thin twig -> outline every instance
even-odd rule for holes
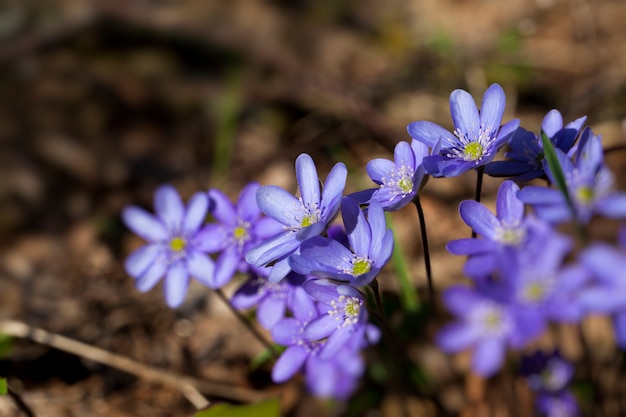
[[[210,404],[201,392],[211,396],[229,399],[240,402],[255,402],[269,398],[265,393],[245,388],[195,378],[169,371],[148,366],[131,359],[85,343],[60,335],[49,332],[40,328],[35,328],[17,320],[0,320],[0,333],[31,340],[38,343],[91,360],[136,376],[142,379],[159,383],[178,390],[198,409],[204,408]]]
[[[476,169],[477,175],[475,194],[475,201],[479,203],[481,199],[482,187],[484,169],[484,166],[481,166]],[[472,238],[476,238],[477,234],[473,229],[472,234]]]
[[[251,333],[259,342],[263,344],[273,357],[276,359],[280,356],[280,354],[274,345],[269,342],[251,323],[243,314],[232,305],[221,289],[214,290],[219,297],[227,306],[231,311],[237,318]]]
[[[421,203],[420,197],[418,192],[413,200],[416,207],[419,219],[420,225],[422,243],[423,249],[424,259],[427,281],[428,282],[429,294],[431,306],[434,311],[435,305],[435,298],[433,281],[432,279],[431,264],[425,219],[423,209]]]
[[[23,413],[29,417],[36,417],[35,413],[32,410],[25,402],[21,397],[21,396],[9,388],[7,392],[8,394],[13,400],[16,405]]]

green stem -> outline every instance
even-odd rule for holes
[[[484,168],[484,166],[481,166],[476,169],[477,175],[475,194],[475,201],[479,203],[481,199],[482,187]],[[477,234],[475,231],[472,231],[472,238],[476,238]]]

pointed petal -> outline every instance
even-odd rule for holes
[[[477,234],[490,239],[495,239],[495,233],[497,229],[501,227],[500,223],[493,213],[483,205],[473,200],[465,200],[459,204],[459,212],[461,217]]]
[[[154,262],[144,273],[144,274],[136,279],[135,284],[138,291],[142,292],[146,292],[152,289],[158,282],[166,273],[167,269],[167,264],[164,262]]]
[[[256,195],[260,186],[257,182],[252,182],[245,186],[239,196],[237,204],[237,213],[239,218],[250,222],[254,221],[260,217],[261,211],[257,204]]]
[[[272,339],[277,343],[284,346],[289,346],[297,344],[300,339],[301,325],[296,319],[289,317],[281,320],[276,325],[272,327],[271,331]]]
[[[229,282],[235,274],[241,260],[240,254],[234,249],[225,249],[219,256],[215,265],[215,270],[211,288],[221,288]]]
[[[415,169],[416,165],[415,156],[412,149],[410,143],[402,141],[395,146],[394,151],[394,161],[396,166],[399,167],[405,166]]]
[[[302,201],[303,201],[304,205],[313,204],[319,204],[321,199],[320,192],[320,184],[315,164],[309,155],[302,153],[296,160],[296,175]]]
[[[139,236],[148,241],[156,242],[167,241],[169,238],[169,234],[163,223],[155,217],[141,208],[135,206],[131,206],[124,209],[122,213],[122,218],[127,227]]]
[[[296,239],[296,233],[291,231],[284,231],[254,246],[246,253],[245,258],[247,262],[255,266],[263,266],[281,257],[290,253],[289,250],[294,251],[300,244]]]
[[[376,183],[380,185],[384,182],[384,179],[389,179],[392,172],[395,170],[396,166],[392,161],[382,158],[376,158],[369,161],[366,166],[366,170],[370,178]]]
[[[496,373],[499,369],[505,356],[506,348],[503,342],[498,339],[486,339],[477,344],[472,359],[472,369],[478,374],[484,377],[489,377]]]
[[[505,181],[499,188],[496,200],[496,211],[498,219],[502,222],[503,225],[516,225],[520,224],[524,216],[525,207],[523,202],[522,202],[517,198],[516,193],[520,190],[516,183],[512,181]]]
[[[446,326],[436,335],[436,343],[444,352],[455,353],[466,349],[472,346],[478,340],[478,334],[472,327],[465,324],[458,323],[454,323]]]
[[[300,322],[305,323],[310,321],[319,315],[315,302],[311,296],[301,287],[295,287],[293,297],[293,304],[291,305],[292,313]]]
[[[547,113],[542,122],[541,127],[542,131],[549,137],[547,138],[553,138],[563,127],[563,121],[561,113],[558,110],[554,109]]]
[[[480,119],[482,127],[485,131],[492,133],[496,132],[500,126],[506,102],[505,93],[499,84],[493,84],[484,92],[480,113]]]
[[[561,193],[557,190],[545,187],[537,186],[527,186],[516,193],[517,198],[523,202],[530,205],[541,204],[558,204],[565,203],[564,198]]]
[[[309,354],[305,348],[297,346],[292,346],[285,351],[276,362],[272,371],[272,380],[276,383],[281,383],[286,381],[298,372],[309,355]]]
[[[157,258],[162,252],[161,245],[149,244],[141,247],[136,250],[127,257],[124,264],[126,272],[131,276],[136,278],[142,275],[155,262]]]
[[[450,111],[454,123],[455,129],[468,138],[474,139],[478,137],[479,128],[481,123],[478,110],[474,100],[469,93],[461,89],[457,89],[452,92],[450,96]]]
[[[410,145],[415,157],[415,166],[421,165],[423,158],[429,155],[429,149],[427,145],[417,140],[413,139]]]
[[[417,121],[409,124],[407,127],[407,131],[412,138],[432,148],[434,147],[437,142],[441,140],[444,142],[443,147],[447,148],[452,146],[456,143],[456,139],[451,132],[436,124],[428,121]]]
[[[213,204],[212,207],[211,214],[221,223],[232,226],[236,224],[237,220],[237,215],[235,207],[230,200],[221,190],[215,189],[208,190],[208,195]]]
[[[303,337],[312,341],[324,339],[331,335],[343,322],[339,321],[340,317],[336,316],[332,316],[325,314],[314,319],[306,325],[303,333]]]
[[[280,281],[288,275],[292,270],[289,264],[289,258],[285,258],[276,262],[271,268],[270,272],[268,276],[268,281],[272,283],[276,283]]]
[[[347,169],[344,163],[336,163],[333,167],[327,177],[324,184],[320,206],[324,215],[323,222],[328,223],[337,214],[347,179]]]
[[[230,230],[226,226],[220,223],[213,223],[205,225],[194,237],[193,244],[195,249],[201,252],[209,253],[213,253],[221,251],[228,246]]]
[[[170,308],[176,308],[182,303],[185,297],[189,283],[189,277],[187,269],[184,264],[185,263],[179,261],[169,266],[169,269],[166,275],[164,288],[166,301]]]
[[[626,218],[626,193],[615,193],[604,198],[597,202],[595,206],[596,211],[600,214],[606,217],[611,218],[621,219]]]
[[[480,302],[480,298],[476,293],[465,286],[459,285],[454,285],[443,292],[443,302],[447,309],[455,315],[461,317],[465,316],[467,314],[468,310],[473,308],[473,306]]]
[[[350,245],[354,253],[358,256],[367,256],[369,253],[371,240],[372,238],[370,227],[362,211],[354,200],[347,198],[343,198],[341,205],[341,209],[343,221]]]
[[[210,288],[219,288],[222,286],[215,286],[215,266],[213,261],[207,255],[193,252],[188,255],[187,262],[189,273],[192,276],[197,280]]]
[[[391,233],[387,228],[386,219],[382,206],[377,201],[370,203],[368,211],[368,221],[371,232],[371,236],[370,253],[375,256],[383,251],[383,245],[386,245],[385,237],[388,232]]]
[[[280,187],[270,186],[262,186],[257,192],[256,197],[257,203],[263,213],[281,223],[288,226],[300,226],[299,219],[295,217],[302,212],[302,205],[298,199]]]
[[[266,292],[261,289],[261,284],[264,280],[259,277],[252,277],[237,289],[231,298],[231,305],[240,310],[250,308],[258,304],[261,299],[266,295]]]
[[[206,193],[195,193],[192,197],[189,202],[185,215],[183,225],[183,230],[190,232],[194,232],[198,230],[204,221],[209,207],[209,200]]]
[[[446,244],[446,248],[451,254],[458,255],[474,255],[492,251],[497,247],[494,241],[486,239],[465,238],[451,241]]]
[[[286,306],[284,299],[275,299],[271,297],[268,297],[259,304],[256,316],[259,323],[266,329],[271,330],[285,316]]]
[[[174,187],[167,185],[165,185],[158,188],[155,194],[155,210],[158,216],[168,228],[170,230],[177,230],[182,224],[185,212],[185,208],[181,199]]]

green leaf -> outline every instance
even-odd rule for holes
[[[574,219],[576,218],[576,211],[567,188],[565,176],[552,143],[545,133],[546,132],[541,131],[541,137],[545,159],[556,183],[558,189],[562,193],[566,200]]]
[[[399,282],[401,299],[403,306],[407,312],[411,312],[416,311],[419,307],[419,302],[416,291],[411,280],[405,256],[402,250],[401,246],[397,240],[396,234],[394,232],[394,248],[392,256],[392,261],[395,273]],[[393,231],[393,227],[391,217],[388,212],[386,214],[387,222]]]
[[[4,378],[0,378],[0,395],[6,395],[8,391],[8,389],[7,380]]]
[[[205,410],[197,412],[194,417],[280,417],[280,403],[278,399],[273,399],[253,404],[239,405],[234,405],[223,403],[214,405]]]
[[[14,342],[14,337],[4,334],[0,334],[0,358],[3,358],[7,356],[10,352],[13,346]]]
[[[267,348],[265,348],[250,361],[249,368],[252,370],[256,370],[265,364],[274,359],[274,353]],[[287,348],[279,345],[274,345],[274,350],[281,353]]]

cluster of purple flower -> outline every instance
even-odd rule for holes
[[[474,168],[493,176],[507,176],[519,181],[542,178],[561,187],[519,186],[512,180],[504,181],[498,191],[495,214],[478,201],[463,201],[458,209],[462,218],[478,237],[450,241],[446,247],[452,254],[469,256],[463,270],[473,285],[454,285],[443,293],[443,303],[459,319],[439,332],[436,343],[447,353],[474,348],[472,367],[477,374],[489,377],[500,368],[508,346],[517,350],[542,333],[550,322],[578,322],[587,314],[596,312],[613,315],[619,345],[626,348],[626,256],[626,230],[621,236],[622,250],[600,242],[575,253],[573,239],[557,232],[554,225],[569,220],[584,226],[595,214],[620,219],[626,218],[626,195],[616,191],[612,174],[605,165],[600,137],[584,126],[585,116],[565,125],[559,112],[553,109],[544,118],[539,136],[521,128],[517,119],[501,125],[506,101],[502,88],[495,83],[486,90],[480,111],[469,93],[457,89],[450,95],[450,109],[455,128],[453,133],[429,121],[417,121],[407,125],[412,142],[399,142],[394,151],[394,160],[374,159],[367,164],[367,172],[377,187],[344,196],[347,170],[343,163],[334,165],[321,188],[314,161],[308,154],[299,155],[295,164],[298,189],[296,196],[278,186],[250,184],[242,192],[235,206],[219,189],[194,195],[186,208],[174,189],[165,185],[155,192],[156,217],[137,207],[128,207],[122,215],[129,228],[149,242],[128,257],[126,267],[141,292],[151,289],[163,276],[166,301],[172,308],[182,304],[191,275],[210,288],[219,289],[229,282],[237,271],[248,275],[250,279],[236,291],[231,304],[240,309],[257,306],[257,320],[285,350],[276,363],[271,377],[281,383],[303,369],[309,389],[319,396],[344,398],[352,393],[365,367],[358,351],[379,341],[380,333],[369,321],[363,289],[376,278],[393,253],[393,235],[386,225],[385,212],[397,210],[417,199],[429,176],[451,178]],[[493,161],[500,148],[509,145],[506,161]],[[331,224],[340,211],[344,227]],[[547,160],[548,151],[556,155],[557,166]],[[208,213],[217,221],[205,224]],[[545,137],[552,148],[544,150]]]
[[[574,373],[574,366],[562,358],[558,351],[547,353],[537,351],[533,355],[523,356],[521,363],[521,371],[527,379],[530,389],[535,393],[535,406],[540,415],[544,417],[575,417],[580,415],[578,404],[573,394],[568,388]]]
[[[453,352],[474,347],[472,369],[479,374],[489,377],[499,369],[508,347],[519,348],[541,334],[549,321],[578,323],[587,313],[599,312],[614,315],[616,332],[620,346],[626,346],[626,299],[621,291],[626,283],[624,254],[607,244],[596,244],[582,251],[577,261],[564,265],[565,258],[573,254],[574,244],[570,237],[557,233],[553,225],[570,220],[585,225],[596,214],[618,219],[626,218],[626,194],[616,191],[612,174],[604,163],[601,139],[583,126],[586,118],[582,117],[564,126],[560,113],[553,109],[544,118],[539,135],[526,131],[512,121],[499,128],[504,108],[504,94],[499,86],[493,85],[485,92],[481,113],[465,92],[454,91],[449,101],[455,128],[454,135],[429,122],[419,121],[409,125],[408,130],[412,137],[432,147],[432,155],[424,159],[426,173],[436,176],[452,176],[483,165],[485,172],[495,176],[510,176],[520,181],[544,177],[552,184],[558,183],[554,169],[560,169],[564,178],[566,192],[550,187],[526,186],[522,190],[511,180],[504,181],[497,194],[495,216],[488,208],[476,201],[463,201],[459,208],[461,217],[479,237],[450,241],[446,248],[453,254],[468,256],[463,272],[474,281],[472,286],[455,285],[443,293],[444,304],[460,320],[442,329],[436,341],[443,350]],[[546,135],[553,147],[560,167],[550,166],[545,157],[541,135]],[[508,142],[510,149],[507,161],[491,161],[498,148]],[[526,205],[532,206],[534,214],[527,214]]]

